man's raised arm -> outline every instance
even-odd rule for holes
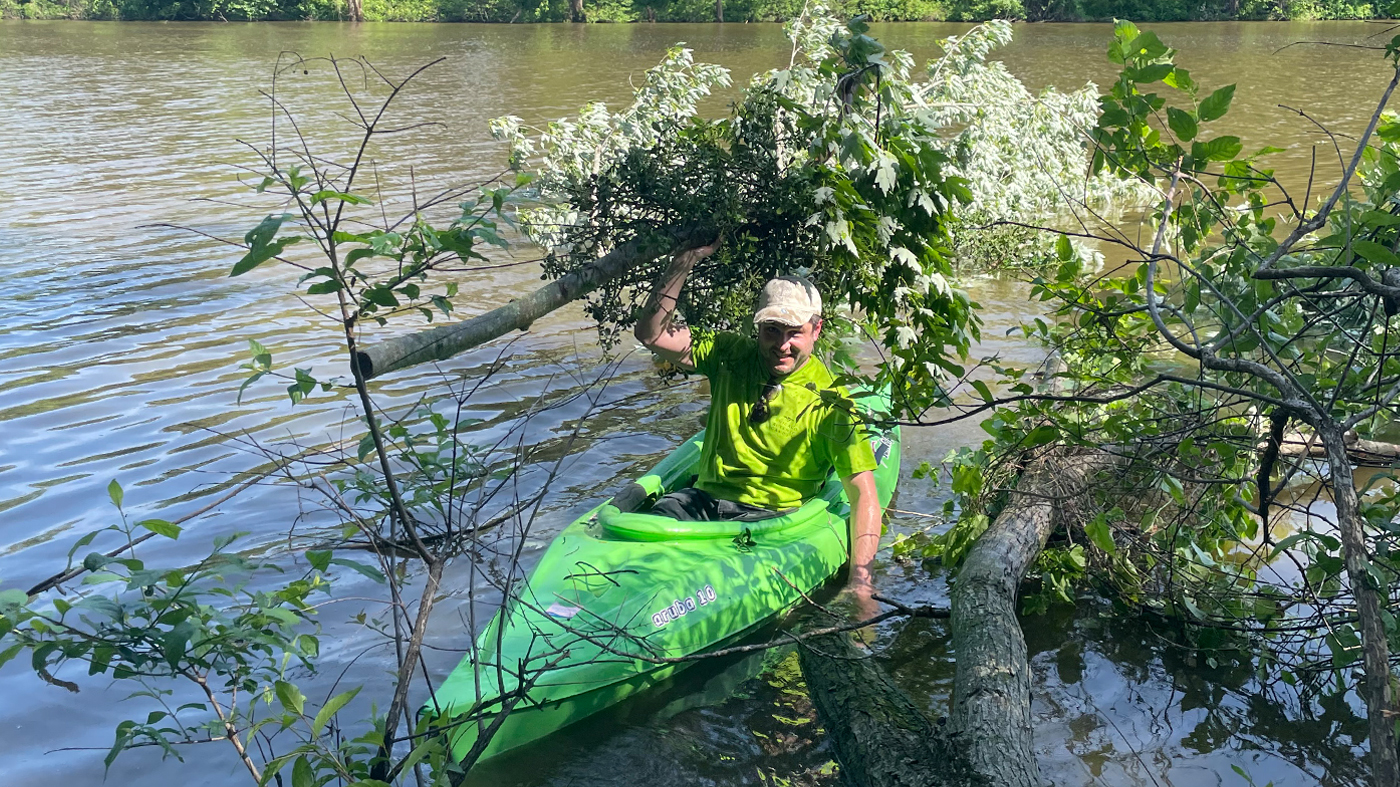
[[[713,244],[679,252],[654,285],[651,295],[643,309],[634,331],[635,337],[662,359],[672,362],[689,372],[694,369],[691,353],[691,336],[688,328],[675,326],[672,319],[676,309],[679,294],[689,273],[698,261],[711,255],[721,242],[717,239]]]

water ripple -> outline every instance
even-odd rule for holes
[[[239,179],[256,160],[240,139],[265,147],[271,112],[261,96],[279,53],[365,55],[395,74],[439,56],[447,61],[424,74],[398,107],[400,122],[440,121],[377,151],[385,178],[405,181],[410,165],[421,186],[478,181],[501,170],[505,154],[486,134],[487,119],[510,111],[537,125],[598,99],[617,107],[667,46],[680,39],[735,69],[737,79],[787,62],[788,52],[775,25],[681,26],[263,25],[5,22],[0,24],[0,251],[0,438],[0,577],[6,586],[27,585],[63,566],[72,537],[115,522],[105,486],[119,478],[133,511],[191,511],[268,462],[251,443],[321,445],[353,439],[356,429],[347,398],[335,391],[292,409],[278,383],[263,381],[237,398],[249,338],[265,344],[281,367],[306,366],[325,376],[347,374],[334,323],[309,314],[291,295],[293,272],[270,267],[230,280],[231,247],[154,224],[181,224],[221,237],[238,238],[276,205],[251,202]],[[1282,166],[1299,170],[1313,141],[1309,131],[1272,108],[1293,80],[1276,74],[1304,71],[1317,115],[1346,129],[1362,123],[1379,70],[1346,50],[1268,52],[1294,38],[1362,38],[1367,26],[1217,25],[1159,30],[1182,49],[1199,81],[1241,81],[1235,111],[1251,119],[1247,140],[1294,143]],[[623,363],[616,393],[643,395],[633,411],[590,416],[580,400],[547,414],[515,437],[538,450],[544,461],[578,453],[531,542],[535,547],[616,479],[635,471],[695,427],[694,409],[666,417],[684,397],[657,385],[636,357]],[[113,724],[128,711],[100,686],[85,686],[81,699],[62,697],[11,669],[4,674],[9,784],[76,783],[101,783],[100,756],[43,757],[56,738],[75,746],[108,746]],[[567,308],[518,338],[502,373],[472,404],[487,440],[498,438],[536,395],[561,399],[598,358],[581,311]],[[1101,58],[1107,27],[1066,25],[1021,28],[1006,61],[1033,84],[1079,85],[1112,74]],[[243,530],[265,541],[283,536],[304,503],[293,489],[260,485],[220,509],[177,544],[162,544],[155,556],[177,560],[201,553],[213,536]],[[279,96],[300,110],[319,149],[345,155],[353,141],[328,111],[336,91],[320,77],[290,73],[278,82]],[[401,373],[374,385],[384,409],[400,413],[447,379],[480,372],[496,360],[497,346],[468,354],[442,366]],[[462,274],[459,313],[478,313],[538,285],[537,269]],[[966,26],[908,25],[876,31],[927,58],[936,39]],[[1022,311],[1016,287],[1002,294],[989,287],[977,293],[994,322],[1012,323]],[[976,439],[970,429],[944,431],[910,459],[939,459],[951,444]],[[112,783],[150,781],[143,769],[166,767],[137,756],[118,760]],[[239,782],[232,769],[198,776],[215,785]],[[586,441],[568,439],[581,422]],[[365,662],[377,680],[384,664]]]

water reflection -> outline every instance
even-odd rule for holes
[[[1201,654],[1181,650],[1172,634],[1087,600],[1077,612],[1064,608],[1024,621],[1036,689],[1033,702],[1037,756],[1050,783],[1182,787],[1204,784],[1247,784],[1231,767],[1240,766],[1259,784],[1349,787],[1366,783],[1365,724],[1354,705],[1335,695],[1303,699],[1295,689],[1222,658],[1220,667],[1207,667]],[[490,762],[475,773],[471,784],[532,785],[605,784],[836,784],[831,759],[790,650],[780,649],[721,664],[701,664],[646,696],[612,709],[600,720],[579,724],[523,751]],[[946,621],[916,620],[884,626],[876,644],[877,656],[932,719],[946,715],[953,674]],[[911,583],[938,580],[914,569],[903,579]]]
[[[268,128],[268,109],[258,96],[279,53],[362,55],[395,72],[444,56],[403,105],[405,121],[433,119],[445,128],[405,138],[393,161],[426,184],[473,182],[498,171],[505,155],[486,133],[487,119],[510,111],[534,125],[574,111],[587,99],[620,103],[637,77],[678,39],[735,70],[737,79],[787,62],[788,52],[777,25],[448,25],[0,23],[0,244],[6,268],[0,286],[0,582],[25,587],[61,566],[72,538],[113,521],[105,484],[120,477],[131,506],[172,518],[206,504],[267,461],[244,441],[331,445],[353,430],[345,400],[329,394],[291,410],[279,386],[254,387],[238,402],[239,366],[251,337],[270,347],[277,362],[334,374],[341,364],[325,326],[287,295],[291,274],[271,268],[231,281],[227,248],[152,224],[165,221],[238,237],[261,215],[223,202],[241,193],[233,167],[251,160],[236,140],[262,141]],[[1049,774],[1063,784],[1239,784],[1231,763],[1279,785],[1345,784],[1356,775],[1359,734],[1349,707],[1265,696],[1262,682],[1184,663],[1150,630],[1099,619],[1093,610],[1073,619],[1028,620],[1037,673],[1047,688],[1037,703],[1039,745]],[[771,776],[829,784],[828,752],[804,722],[787,678],[750,679],[747,663],[715,672],[691,671],[673,689],[592,727],[584,743],[552,742],[557,759],[498,772],[514,783],[588,782],[760,783]],[[1285,177],[1304,178],[1317,133],[1277,103],[1297,103],[1343,132],[1359,127],[1381,82],[1378,56],[1338,49],[1275,49],[1299,39],[1365,40],[1373,25],[1231,24],[1154,26],[1203,84],[1240,83],[1230,124],[1248,145],[1287,145],[1275,163]],[[615,389],[626,405],[589,416],[566,408],[533,422],[524,436],[544,462],[571,455],[567,481],[548,502],[533,538],[538,542],[695,430],[699,405],[693,389],[665,387],[635,356],[622,361]],[[141,710],[117,702],[126,692],[86,681],[79,696],[46,687],[12,664],[0,674],[9,784],[102,783],[101,758],[116,722]],[[516,343],[504,375],[473,404],[489,439],[507,429],[522,400],[546,390],[561,398],[600,361],[581,311],[570,308],[536,325]],[[1105,83],[1114,72],[1102,57],[1109,28],[1102,25],[1022,25],[1004,59],[1033,86]],[[218,509],[150,558],[178,562],[200,552],[216,536],[244,530],[266,544],[282,538],[303,503],[294,489],[261,485]],[[915,622],[891,632],[887,657],[904,685],[936,715],[945,704],[952,673],[945,633],[937,622]],[[197,768],[162,762],[150,751],[121,758],[110,781],[234,785],[244,779],[228,751],[200,748]],[[986,310],[988,348],[1011,360],[1034,361],[1039,351],[1003,337],[1029,312],[1019,284],[981,279],[967,283]],[[470,628],[491,612],[463,602],[472,572],[456,566],[447,577],[454,594],[435,621],[430,668],[445,675]],[[499,349],[486,348],[444,366],[396,375],[375,385],[385,409],[400,412],[447,379],[493,364]],[[537,285],[537,269],[527,266],[463,276],[458,313],[475,314]],[[380,681],[388,655],[350,658],[374,642],[361,628],[340,623],[327,638],[328,673],[345,666],[352,681]],[[907,467],[982,438],[975,423],[905,433]],[[916,566],[887,565],[882,584],[913,602],[947,598],[940,580]],[[937,39],[966,25],[876,25],[875,33],[925,59]],[[900,507],[936,511],[939,494],[906,477]],[[316,107],[329,87],[291,79],[284,95]],[[701,690],[722,675],[743,676],[738,695]],[[718,703],[666,713],[665,706],[699,698]],[[97,750],[44,755],[60,743]],[[584,440],[564,441],[582,419]],[[719,113],[727,97],[718,95],[706,108]]]

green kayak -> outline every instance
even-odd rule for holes
[[[452,754],[462,760],[498,718],[503,702],[515,702],[481,754],[482,759],[525,745],[649,688],[693,662],[669,660],[714,650],[744,636],[793,606],[807,593],[835,575],[848,559],[848,502],[838,478],[830,478],[819,496],[787,515],[754,522],[689,522],[625,511],[648,497],[690,484],[701,452],[703,433],[683,444],[626,492],[578,518],[555,538],[528,579],[507,590],[507,602],[478,637],[475,648],[445,680],[423,712],[453,723]],[[881,506],[889,504],[899,475],[899,429],[871,429],[878,467],[875,473]],[[875,410],[888,410],[886,401],[872,396],[861,402]]]

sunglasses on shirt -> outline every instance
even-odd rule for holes
[[[781,388],[781,384],[771,379],[763,386],[759,397],[750,410],[748,420],[751,425],[758,425],[766,421],[770,417],[769,403],[776,395]]]

